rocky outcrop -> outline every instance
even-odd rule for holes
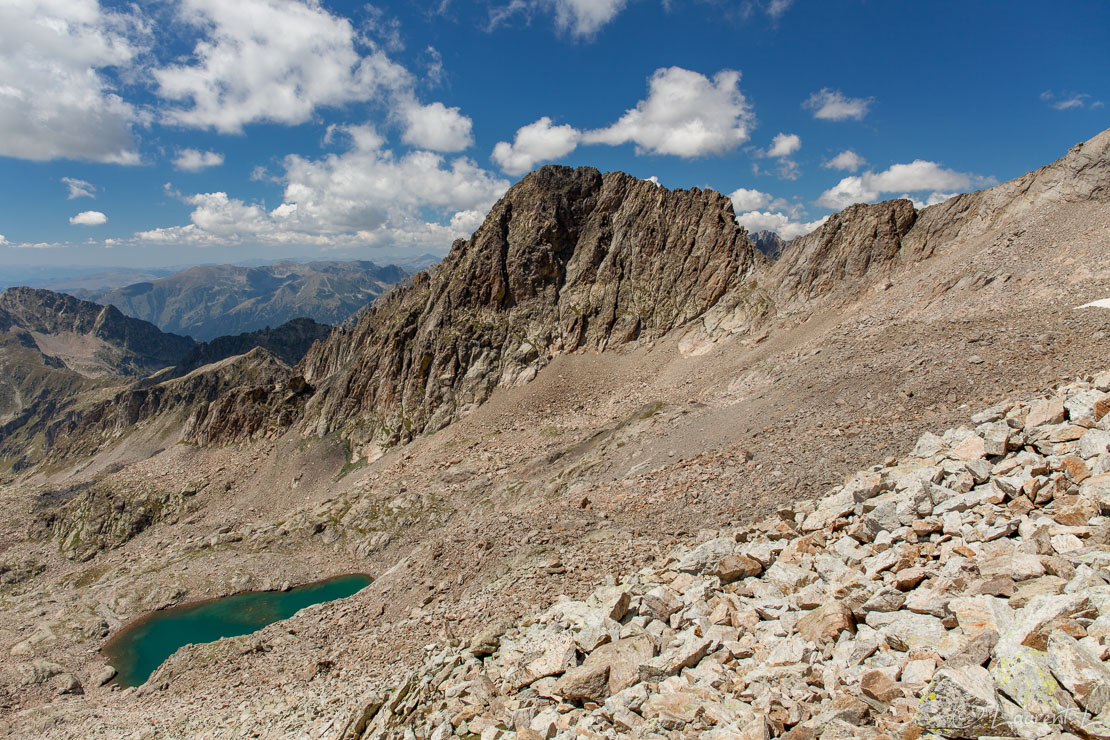
[[[582,601],[563,601],[515,626],[487,630],[459,648],[441,649],[387,693],[373,696],[347,720],[342,738],[479,737],[569,740],[576,737],[838,738],[1110,737],[1110,372],[1058,388],[1050,397],[989,407],[958,429],[923,436],[908,457],[859,472],[817,501],[796,503],[766,520],[684,549],[618,583],[614,579]]]
[[[783,251],[774,267],[772,280],[778,305],[787,306],[805,302],[835,292],[850,293],[866,277],[870,278],[890,270],[899,256],[902,240],[916,221],[916,213],[912,203],[903,199],[870,205],[857,204],[831,216],[815,231],[792,241]]]
[[[183,376],[147,387],[130,388],[83,411],[69,414],[55,422],[45,433],[50,453],[54,458],[92,453],[130,431],[137,425],[174,415],[183,425],[184,439],[213,441],[224,438],[211,430],[210,405],[220,409],[221,423],[235,425],[238,438],[249,438],[267,424],[275,398],[298,397],[306,388],[303,381],[293,378],[289,367],[267,350],[256,348],[247,353],[204,366]]]
[[[778,308],[794,308],[830,293],[849,295],[870,282],[885,279],[894,269],[931,256],[940,245],[1000,228],[1007,222],[1029,210],[1072,202],[1110,200],[1110,129],[1073,148],[1061,159],[1026,175],[991,188],[957,196],[916,212],[911,202],[903,199],[874,204],[855,204],[831,216],[820,228],[783,246],[771,277]]]
[[[43,354],[56,357],[72,369],[87,375],[141,376],[175,364],[194,347],[195,342],[187,337],[164,333],[152,324],[125,316],[113,306],[104,306],[46,290],[20,287],[9,289],[0,294],[0,327],[21,329],[33,336]]]
[[[102,551],[118,547],[131,539],[155,523],[172,520],[185,510],[189,500],[198,492],[195,486],[186,483],[178,490],[164,490],[152,485],[146,484],[124,490],[118,490],[105,484],[92,484],[61,492],[62,497],[68,499],[61,506],[47,507],[38,513],[30,528],[30,537],[38,539],[50,538],[55,541],[62,556],[72,560],[87,561]]]
[[[1001,228],[1005,223],[1033,208],[1091,200],[1110,201],[1110,128],[1086,142],[1075,145],[1067,154],[1055,162],[1015,179],[985,190],[955,196],[942,203],[923,209],[914,229],[907,236],[904,243],[908,252],[918,257],[928,257],[940,246],[955,239],[973,237],[989,230]]]
[[[768,259],[773,261],[778,259],[788,242],[781,237],[776,233],[772,231],[763,230],[750,235],[753,245]]]
[[[244,354],[257,347],[263,348],[288,365],[296,365],[305,355],[313,343],[328,336],[332,327],[307,318],[296,318],[272,329],[264,329],[232,336],[223,336],[198,345],[176,365],[175,374],[184,375],[199,367],[221,361],[229,357]]]
[[[550,166],[530,174],[508,192],[469,241],[458,241],[442,264],[418,276],[367,310],[353,329],[339,329],[309,352],[298,371],[319,389],[307,405],[302,431],[320,435],[335,431],[357,444],[402,442],[423,431],[441,428],[488,398],[495,388],[529,381],[552,355],[581,349],[602,350],[635,341],[654,339],[700,315],[742,281],[759,259],[734,217],[729,199],[712,191],[671,191],[624,174]]]

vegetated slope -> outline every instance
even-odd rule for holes
[[[394,443],[444,426],[486,400],[495,388],[528,382],[552,356],[584,348],[597,351],[638,340],[652,340],[694,318],[743,281],[760,259],[734,219],[729,199],[713,191],[671,191],[621,173],[600,174],[596,169],[546,166],[522,179],[498,202],[470,241],[458,241],[444,261],[372,306],[351,330],[339,329],[310,351],[298,369],[318,389],[306,408],[303,429],[321,435],[336,430],[359,446],[374,441]]]
[[[117,306],[122,312],[154,323],[165,331],[186,334],[202,341],[276,326],[295,318],[306,317],[331,325],[340,324],[409,273],[393,265],[383,267],[367,261],[298,263],[283,261],[269,266],[245,267],[228,265],[195,267],[172,276],[106,291],[81,291],[80,296],[97,302]]]

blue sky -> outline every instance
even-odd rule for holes
[[[492,203],[525,172],[547,162],[621,170],[672,187],[711,187],[732,196],[741,224],[795,236],[849,203],[908,196],[922,204],[1016,176],[1042,165],[1110,125],[1110,2],[807,2],[799,0],[426,0],[372,5],[322,0],[171,0],[138,4],[94,0],[6,0],[0,11],[0,264],[145,266],[291,257],[388,261],[397,256],[445,252],[453,239],[470,235]]]

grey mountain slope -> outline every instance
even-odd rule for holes
[[[340,327],[312,347],[295,370],[307,383],[302,393],[275,396],[272,388],[258,388],[259,412],[272,414],[269,425],[256,421],[239,431],[234,420],[241,416],[238,397],[217,398],[203,422],[190,428],[197,441],[216,442],[236,440],[258,429],[295,426],[305,435],[337,434],[361,453],[372,455],[376,445],[390,446],[443,427],[473,411],[499,389],[526,384],[559,353],[596,352],[652,341],[680,328],[682,350],[696,355],[724,337],[756,331],[781,316],[818,312],[817,300],[844,300],[886,280],[895,271],[932,256],[938,240],[996,229],[1030,209],[1105,197],[1110,174],[1110,130],[1077,147],[1055,163],[991,189],[961,196],[919,212],[906,200],[854,205],[831,217],[820,229],[787,244],[777,262],[769,263],[735,221],[728,199],[712,191],[670,191],[648,186],[622,173],[601,174],[591,168],[543,167],[509,190],[470,240],[457,242],[443,263],[412,278],[361,314],[354,326]],[[295,405],[284,408],[279,397],[288,398]]]
[[[409,273],[393,265],[383,267],[370,262],[322,262],[300,263],[284,261],[272,265],[255,267],[225,265],[196,267],[161,279],[137,283],[113,290],[80,292],[80,296],[99,303],[115,305],[125,314],[149,321],[166,331],[185,334],[202,341],[277,326],[295,318],[308,317],[319,323],[338,325]]]

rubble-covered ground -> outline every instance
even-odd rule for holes
[[[627,579],[600,588],[583,601],[563,600],[532,619],[487,630],[471,639],[466,649],[431,651],[425,665],[385,694],[371,696],[347,721],[345,737],[510,740],[590,738],[979,738],[1110,738],[1110,371],[1058,388],[1051,397],[995,405],[941,436],[924,434],[909,457],[861,471],[819,500],[782,508],[775,516],[726,536],[681,549]]]

